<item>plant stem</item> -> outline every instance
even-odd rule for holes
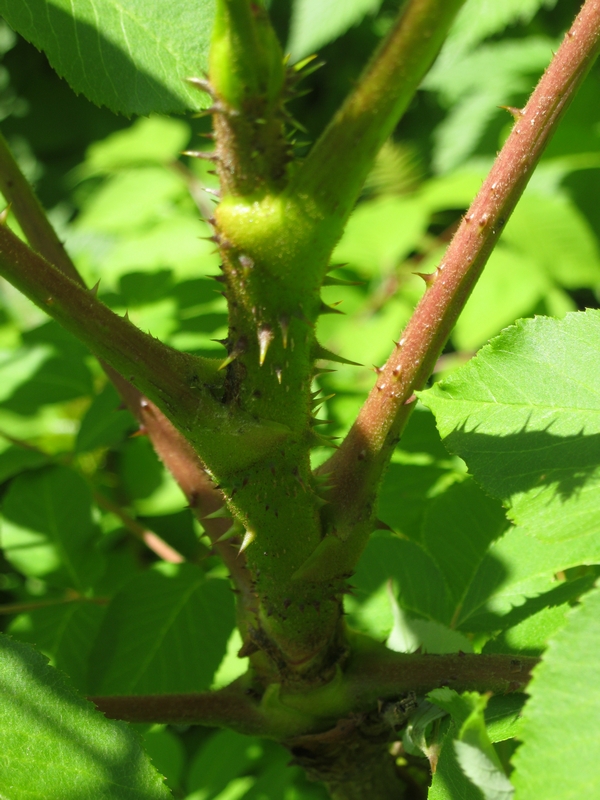
[[[105,697],[91,698],[96,705],[109,716],[123,720],[162,723],[184,723],[220,726],[226,725],[242,732],[289,740],[293,737],[320,733],[334,727],[338,719],[373,712],[379,699],[397,699],[412,690],[422,696],[432,689],[447,686],[458,691],[522,691],[529,681],[532,669],[538,662],[537,658],[502,655],[480,655],[466,654],[434,655],[400,654],[388,650],[382,645],[371,644],[366,652],[354,653],[333,708],[325,703],[318,713],[310,713],[304,705],[306,694],[283,693],[276,710],[269,706],[262,711],[259,704],[246,693],[247,677],[243,677],[226,688],[214,693]]]
[[[183,491],[191,507],[211,539],[212,544],[229,568],[232,579],[248,603],[254,602],[244,558],[231,543],[217,541],[230,525],[226,520],[203,520],[206,516],[224,505],[222,493],[215,489],[196,453],[186,440],[158,408],[118,372],[101,360],[104,370],[133,414],[145,429],[156,451]],[[85,285],[74,264],[63,247],[30,185],[19,168],[5,140],[0,133],[0,189],[11,205],[11,209],[33,248],[48,261],[79,284]],[[170,166],[189,172],[179,161]],[[209,209],[199,204],[200,210],[208,215]],[[14,441],[22,446],[31,447],[26,442]]]
[[[98,505],[116,516],[123,524],[126,529],[142,542],[151,550],[162,559],[171,563],[181,563],[185,560],[183,556],[163,539],[154,532],[142,525],[132,517],[123,509],[97,490],[93,488],[93,493],[94,499]]]
[[[89,347],[92,352],[138,385],[139,390],[165,409],[177,426],[191,429],[195,421],[202,415],[203,428],[199,430],[201,438],[211,426],[224,434],[227,423],[221,405],[211,394],[212,385],[219,380],[216,363],[179,352],[165,345],[150,335],[142,332],[125,317],[120,317],[96,299],[95,294],[70,278],[26,246],[7,226],[0,227],[0,273],[17,288]]]
[[[98,597],[90,598],[83,596],[70,589],[63,598],[56,598],[40,601],[25,602],[0,605],[0,615],[8,615],[24,613],[52,606],[69,604],[74,603],[88,603],[99,605],[108,605],[111,598],[103,597]]]
[[[132,413],[146,430],[155,450],[182,490],[192,511],[210,538],[213,547],[223,560],[238,591],[238,611],[244,614],[255,607],[255,599],[245,557],[231,541],[218,541],[230,526],[231,521],[227,519],[206,519],[206,517],[221,508],[224,502],[222,492],[215,488],[202,463],[189,443],[158,408],[143,397],[137,389],[114,370],[105,366],[105,370]]]
[[[134,696],[108,696],[87,698],[92,702],[109,718],[135,722],[154,722],[160,720],[175,724],[201,724],[218,727],[226,727],[248,735],[264,735],[269,726],[258,705],[239,687],[232,685],[218,691],[192,694]]]
[[[463,220],[437,270],[426,278],[428,288],[363,406],[356,421],[339,449],[322,468],[323,472],[331,472],[334,488],[332,492],[339,528],[352,528],[361,519],[365,524],[355,529],[364,543],[369,534],[362,509],[372,506],[379,481],[414,405],[414,392],[422,388],[430,375],[445,343],[507,221],[561,117],[590,68],[600,49],[600,0],[587,0],[581,11],[524,109],[515,111],[516,122],[488,177]]]
[[[287,193],[310,198],[330,227],[337,221],[336,230],[331,233],[335,243],[356,200],[377,152],[390,135],[412,99],[420,83],[438,52],[457,13],[465,0],[409,0],[400,14],[396,23],[376,51],[357,84],[313,148],[289,185]]]
[[[83,281],[43,210],[35,193],[15,161],[4,137],[0,133],[0,190],[10,206],[32,248],[58,269],[77,283],[83,285]]]

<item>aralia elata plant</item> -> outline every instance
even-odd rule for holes
[[[409,0],[341,108],[304,158],[296,158],[287,105],[313,61],[288,66],[263,6],[246,0],[217,0],[208,75],[189,79],[192,88],[209,96],[215,148],[190,154],[212,161],[220,181],[220,198],[209,221],[222,266],[215,278],[228,303],[228,332],[221,359],[193,356],[167,346],[108,309],[82,281],[4,144],[0,148],[0,185],[28,245],[5,224],[0,229],[0,273],[85,344],[98,359],[178,484],[226,567],[234,588],[242,657],[250,658],[248,672],[217,692],[101,692],[92,697],[97,707],[116,720],[217,725],[281,741],[311,778],[324,782],[333,798],[389,798],[401,796],[410,773],[398,769],[391,751],[408,723],[404,747],[428,756],[435,775],[430,797],[463,797],[444,786],[450,774],[483,797],[509,797],[512,791],[483,722],[488,692],[502,699],[525,690],[535,659],[528,655],[454,653],[438,655],[396,653],[345,624],[343,600],[372,533],[387,526],[377,518],[377,495],[385,470],[450,333],[561,116],[586,75],[600,47],[600,1],[587,0],[525,108],[511,110],[515,126],[435,272],[422,274],[427,291],[394,346],[353,426],[340,443],[322,434],[318,409],[326,400],[314,389],[315,377],[343,358],[320,345],[315,330],[320,315],[339,313],[321,299],[322,286],[344,285],[330,259],[375,158],[397,124],[442,45],[463,0]],[[542,362],[534,357],[546,335],[556,339],[557,362],[546,367],[550,376],[572,340],[580,342],[584,356],[574,356],[574,375],[600,340],[598,316],[587,312],[545,329],[545,321],[510,334],[447,382],[421,395],[437,416],[439,428],[452,450],[463,457],[485,490],[518,508],[518,463],[500,480],[485,457],[504,433],[494,426],[508,386],[522,400],[521,435],[525,436],[535,410],[524,365]],[[88,730],[92,749],[112,732],[135,757],[127,777],[133,798],[169,795],[147,764],[140,768],[138,743],[94,713],[22,643],[2,639],[6,681],[31,692],[31,712],[18,700],[22,719],[56,701],[75,730]],[[542,692],[524,728],[531,738],[517,761],[516,784],[523,798],[533,797],[531,772],[548,702]],[[182,557],[158,536],[136,531],[164,561],[179,562]],[[573,616],[575,630],[593,616],[596,593]],[[565,557],[559,569],[599,560],[592,552]],[[314,470],[311,466],[312,449],[333,447],[332,455]],[[111,780],[108,766],[97,752],[98,780]],[[523,362],[504,353],[512,335]],[[491,405],[491,413],[477,416],[476,403]],[[563,437],[578,434],[565,423]],[[520,700],[504,713],[513,716]],[[554,658],[566,644],[557,641]]]

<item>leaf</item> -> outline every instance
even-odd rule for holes
[[[428,215],[425,206],[412,200],[392,196],[379,198],[361,203],[349,219],[344,233],[332,256],[332,262],[348,262],[363,270],[368,275],[377,275],[391,270],[415,248],[426,229],[428,221]]]
[[[458,763],[454,746],[456,731],[455,725],[451,724],[443,737],[436,771],[433,776],[431,785],[427,796],[428,800],[482,800],[483,796],[481,792],[467,777]]]
[[[569,603],[544,608],[503,632],[496,638],[486,643],[482,652],[530,655],[541,655],[549,639],[563,626],[567,614],[571,607]]]
[[[444,104],[452,106],[449,114],[435,130],[434,168],[437,172],[444,173],[449,172],[464,161],[474,150],[492,119],[502,113],[497,106],[509,104],[513,98],[526,94],[530,89],[533,76],[537,76],[549,64],[556,42],[540,37],[530,37],[519,40],[507,40],[487,44],[474,51],[440,60],[424,81],[423,88],[438,91]]]
[[[55,585],[84,590],[99,576],[103,569],[103,557],[94,547],[99,535],[91,516],[91,493],[87,484],[78,474],[66,467],[54,466],[40,470],[21,474],[11,483],[2,505],[1,541],[6,559],[25,575],[45,578]]]
[[[154,725],[142,735],[144,748],[158,771],[165,776],[167,784],[171,789],[177,789],[181,783],[185,760],[184,746],[182,740],[164,725]]]
[[[360,22],[367,13],[375,14],[383,0],[294,0],[290,28],[290,34],[286,50],[290,52],[292,60],[296,61],[311,54],[316,50],[334,40],[352,26]]]
[[[208,105],[207,97],[183,82],[186,77],[202,75],[207,66],[207,54],[214,10],[212,0],[164,0],[159,5],[141,0],[97,0],[93,4],[82,0],[28,0],[27,4],[6,0],[0,0],[0,12],[12,28],[46,54],[50,63],[60,76],[65,78],[76,93],[81,93],[98,105],[105,105],[113,111],[127,115],[136,114],[183,112],[189,109],[198,109]]]
[[[517,318],[530,314],[545,296],[550,286],[550,281],[544,270],[537,261],[528,254],[522,254],[518,250],[499,245],[495,249],[462,312],[452,334],[452,340],[458,349],[467,351],[476,349],[482,345]]]
[[[165,164],[177,159],[190,139],[190,128],[183,120],[153,116],[136,120],[130,127],[111,134],[100,141],[92,142],[87,149],[84,162],[76,168],[76,175],[81,179],[95,175],[109,173],[138,166]]]
[[[68,675],[72,684],[80,691],[88,693],[88,668],[90,652],[105,612],[105,608],[92,602],[74,601],[74,602],[40,608],[30,612],[18,615],[11,623],[8,632],[17,639],[35,644],[40,651],[49,658],[52,665]]]
[[[233,595],[226,580],[206,578],[200,569],[190,564],[181,564],[166,571],[152,570],[134,577],[113,599],[109,606],[92,653],[90,681],[95,694],[142,694],[202,691],[208,689],[226,651],[227,643],[234,624],[234,608]]]
[[[141,747],[140,739],[125,723],[108,720],[89,703],[76,693],[61,673],[47,665],[45,658],[29,646],[0,634],[0,783],[3,795],[13,800],[45,800],[49,798],[109,800],[167,800],[171,795]]]
[[[75,451],[81,453],[103,447],[111,447],[122,441],[126,433],[135,426],[135,422],[130,412],[125,410],[121,407],[122,401],[112,384],[107,383],[102,392],[95,397],[83,418],[76,438]]]
[[[596,588],[584,597],[581,604],[570,612],[566,624],[551,641],[540,665],[535,668],[528,690],[530,699],[525,708],[521,735],[523,742],[514,759],[515,770],[513,777],[517,800],[532,800],[542,797],[546,800],[566,800],[593,797],[600,795],[600,770],[598,766],[598,754],[600,747],[600,730],[598,723],[600,712],[600,689],[598,683],[598,660],[600,656],[600,589]],[[560,746],[560,754],[557,753],[557,742]]]
[[[208,738],[198,751],[190,765],[187,785],[188,791],[198,793],[198,798],[212,798],[219,794],[228,784],[231,780],[247,770],[262,754],[262,747],[260,741],[253,737],[248,737],[231,730],[223,730],[215,733]]]
[[[456,692],[447,688],[442,688],[429,693],[428,700],[450,713],[454,724],[448,731],[455,735],[454,748],[458,763],[465,774],[480,790],[485,800],[510,800],[514,791],[502,768],[501,764],[487,733],[484,714],[488,700],[487,696],[466,692],[459,696]]]
[[[464,458],[476,479],[486,491],[501,499],[509,509],[509,516],[525,529],[526,533],[548,542],[573,541],[597,532],[600,518],[600,363],[597,356],[600,339],[600,311],[589,311],[569,314],[561,321],[543,317],[518,322],[482,349],[476,358],[420,396],[423,402],[434,411],[441,435],[447,447]]]
[[[556,581],[556,573],[572,567],[584,564],[596,564],[600,559],[600,537],[594,532],[573,542],[542,542],[529,535],[520,527],[510,529],[502,538],[492,544],[470,586],[458,622],[459,628],[469,631],[498,631],[517,624],[533,614],[548,606],[558,606],[578,596],[586,587],[579,581]]]
[[[458,14],[450,32],[439,59],[443,66],[450,61],[456,60],[464,51],[472,49],[479,43],[485,39],[504,30],[507,26],[517,24],[525,25],[530,21],[540,8],[551,8],[556,4],[556,0],[505,0],[501,3],[491,3],[487,0],[468,0]]]
[[[455,741],[454,745],[458,762],[466,775],[482,792],[485,800],[510,800],[514,794],[514,789],[506,776],[487,754],[477,747],[462,741]]]
[[[0,483],[3,483],[10,478],[25,470],[38,468],[48,462],[49,458],[45,453],[32,449],[15,446],[9,446],[5,451],[0,454]]]

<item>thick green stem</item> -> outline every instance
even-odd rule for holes
[[[332,473],[335,512],[332,524],[342,538],[351,537],[347,543],[352,559],[360,553],[369,536],[371,525],[369,518],[379,482],[412,409],[415,391],[424,386],[446,341],[507,221],[561,117],[590,68],[600,49],[600,0],[588,0],[581,11],[524,109],[515,111],[516,123],[484,184],[462,222],[437,270],[426,278],[427,290],[376,382],[354,425],[339,449],[322,469]]]
[[[292,179],[287,189],[287,195],[304,201],[311,216],[322,220],[321,224],[332,247],[340,236],[376,155],[397,124],[438,52],[457,13],[465,0],[409,0],[392,29],[374,55],[357,84]]]

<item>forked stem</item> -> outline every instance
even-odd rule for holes
[[[350,431],[339,449],[323,467],[323,471],[332,473],[333,496],[339,528],[351,529],[365,507],[373,504],[379,482],[414,406],[414,393],[425,385],[446,342],[508,219],[525,188],[539,159],[565,111],[598,54],[600,47],[600,0],[587,0],[524,109],[515,111],[515,124],[490,173],[461,223],[437,270],[425,278],[428,288],[376,382]],[[370,531],[364,523],[356,527],[356,533],[365,543]]]

